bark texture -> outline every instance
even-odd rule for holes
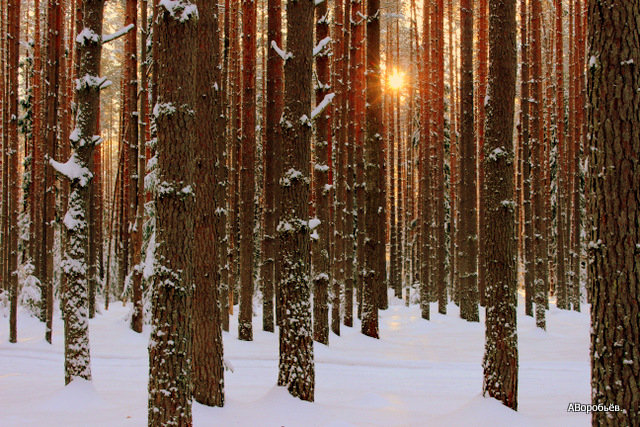
[[[514,167],[513,131],[516,73],[516,35],[515,0],[489,0],[489,64],[488,97],[486,106],[485,161],[484,167],[486,203],[484,234],[487,266],[486,275],[486,319],[485,352],[483,362],[484,377],[483,394],[496,398],[512,409],[517,410],[518,371],[518,356],[516,318],[517,296],[517,246],[515,231]]]
[[[195,103],[196,95],[197,7],[186,0],[173,3],[162,3],[156,10],[154,26],[153,57],[157,67],[157,100],[153,109],[157,128],[157,167],[158,185],[154,196],[156,209],[156,241],[152,305],[152,328],[149,347],[149,400],[148,425],[192,425],[191,404],[192,395],[191,336],[192,313],[191,308],[194,280],[192,267],[194,228],[193,218],[194,200],[193,172],[195,168],[194,150],[196,137]]]
[[[308,206],[310,187],[311,98],[314,3],[310,1],[288,0],[287,5],[287,42],[284,69],[284,106],[282,123],[283,141],[283,165],[279,181],[282,198],[282,216],[277,228],[280,244],[279,258],[282,262],[279,285],[281,293],[283,315],[280,322],[280,351],[278,385],[287,387],[291,395],[307,401],[314,401],[315,372],[314,368],[310,292],[310,266]]]
[[[601,0],[589,0],[588,38],[590,47],[588,67],[588,129],[590,149],[588,186],[589,250],[588,286],[591,291],[591,380],[593,404],[619,405],[620,412],[592,412],[593,426],[635,426],[640,424],[640,319],[638,312],[638,297],[640,290],[640,93],[640,6],[637,2]]]

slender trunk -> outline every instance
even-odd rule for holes
[[[256,3],[252,0],[243,0],[242,5],[242,34],[243,38],[242,51],[242,124],[241,157],[240,163],[241,169],[239,195],[240,238],[239,245],[240,287],[240,303],[238,323],[238,335],[240,340],[252,341],[253,337],[252,327],[253,283],[253,242],[255,179],[256,109],[256,30]]]

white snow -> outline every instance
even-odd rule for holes
[[[59,173],[71,180],[79,180],[81,186],[86,186],[93,175],[92,174],[89,169],[79,164],[75,152],[74,152],[66,163],[61,163],[49,158],[49,162],[54,169]]]
[[[124,27],[123,27],[112,34],[108,35],[103,35],[102,38],[103,43],[106,43],[116,39],[126,34],[131,30],[134,28],[134,24],[130,24]]]
[[[196,5],[187,0],[160,0],[158,5],[164,7],[167,12],[174,18],[181,22],[185,22],[192,18],[198,18],[198,10]]]
[[[86,27],[82,29],[82,31],[77,35],[76,40],[76,42],[81,45],[85,45],[87,41],[97,42],[101,39],[100,38],[92,29]]]
[[[293,54],[289,52],[286,52],[279,47],[276,42],[272,40],[271,45],[271,46],[275,51],[282,59],[284,61],[285,61],[293,57]]]
[[[590,69],[596,65],[596,57],[592,55],[590,58],[588,64]]]
[[[318,42],[318,44],[314,47],[313,52],[313,56],[316,56],[322,52],[326,46],[328,46],[331,41],[331,37],[327,36]]]
[[[231,317],[230,333],[223,333],[226,366],[233,366],[233,372],[225,372],[225,408],[215,408],[193,403],[194,426],[478,426],[590,426],[591,416],[584,413],[568,413],[567,408],[571,402],[590,403],[589,330],[589,307],[585,304],[581,313],[558,310],[551,300],[547,333],[536,329],[534,319],[524,316],[523,299],[518,309],[518,324],[520,364],[518,413],[511,411],[492,398],[482,398],[482,359],[484,344],[484,309],[479,324],[459,319],[457,306],[449,303],[447,316],[439,315],[435,304],[431,306],[432,321],[421,320],[419,306],[407,308],[398,300],[390,296],[390,308],[380,312],[380,341],[360,335],[360,322],[355,318],[354,328],[342,327],[341,336],[331,334],[328,346],[315,344],[316,382],[314,403],[303,402],[289,396],[285,388],[275,387],[278,365],[278,333],[261,332],[261,310],[257,308],[254,319],[254,342],[237,340],[237,317]],[[149,326],[140,334],[132,333],[125,319],[132,307],[114,304],[90,322],[93,382],[76,381],[64,388],[62,321],[58,311],[54,314],[53,346],[44,341],[44,325],[21,309],[18,319],[18,344],[8,344],[8,318],[0,317],[0,423],[3,427],[24,426],[142,426],[147,424],[147,393]]]
[[[334,93],[330,93],[326,95],[325,96],[321,102],[312,110],[311,115],[311,119],[315,119],[318,115],[322,113],[331,102],[335,95]]]

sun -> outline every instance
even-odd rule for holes
[[[404,73],[396,69],[388,76],[388,85],[390,89],[394,90],[398,90],[402,88],[404,83]]]

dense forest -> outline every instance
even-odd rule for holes
[[[423,323],[455,315],[469,323],[484,323],[481,392],[517,412],[519,400],[519,305],[544,337],[560,311],[590,312],[590,414],[593,425],[640,425],[640,4],[634,0],[222,0],[0,0],[1,207],[0,212],[0,317],[6,318],[0,352],[20,345],[21,321],[35,316],[48,343],[64,340],[64,384],[92,379],[90,333],[94,319],[125,305],[129,329],[148,336],[148,425],[192,425],[192,402],[217,407],[225,406],[225,369],[233,371],[222,345],[229,338],[252,342],[257,332],[277,333],[277,384],[299,399],[313,403],[317,389],[314,354],[355,327],[369,339],[385,340],[380,317],[393,308],[415,307]]]

